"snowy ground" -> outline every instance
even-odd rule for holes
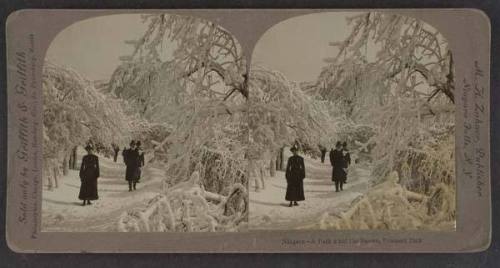
[[[150,166],[144,168],[141,183],[139,183],[136,191],[128,192],[128,185],[124,178],[125,168],[120,156],[117,164],[110,159],[100,156],[101,176],[98,181],[99,200],[94,201],[91,206],[81,206],[82,202],[78,198],[80,183],[77,170],[70,170],[68,175],[60,178],[58,189],[48,190],[44,187],[42,199],[42,231],[57,232],[87,232],[116,231],[118,217],[125,211],[141,208],[161,191],[163,170]],[[288,202],[284,200],[286,189],[286,180],[284,176],[284,172],[278,171],[275,177],[265,177],[266,188],[256,193],[251,180],[250,189],[250,217],[249,228],[254,229],[297,229],[314,228],[318,223],[320,216],[325,213],[338,213],[347,209],[353,200],[365,193],[368,189],[370,184],[370,173],[368,168],[364,168],[360,165],[352,167],[348,177],[348,181],[342,192],[335,192],[333,183],[331,179],[331,167],[327,158],[323,164],[317,159],[305,157],[306,177],[304,181],[305,195],[306,201],[299,202],[299,206],[288,207]]]
[[[288,201],[285,200],[286,186],[286,181],[284,172],[277,172],[275,177],[265,177],[266,189],[256,192],[251,179],[250,192],[250,211],[249,228],[254,229],[304,229],[313,228],[317,225],[320,218],[324,213],[329,213],[336,214],[347,209],[353,200],[364,194],[370,188],[370,172],[368,168],[359,166],[352,166],[349,172],[347,184],[344,185],[344,191],[340,192],[335,192],[335,188],[331,178],[331,167],[327,156],[324,164],[318,159],[312,159],[308,157],[304,157],[306,170],[306,177],[304,181],[305,201],[299,202],[299,206],[288,207]]]
[[[82,201],[78,199],[80,185],[80,181],[77,170],[71,170],[67,176],[61,178],[59,182],[59,187],[49,192],[44,185],[42,200],[42,231],[48,231],[52,232],[57,231],[93,232],[106,231],[117,231],[116,228],[118,218],[123,211],[141,207],[160,192],[162,176],[164,171],[154,167],[146,166],[143,170],[141,182],[137,184],[137,191],[128,192],[128,183],[124,178],[125,170],[125,166],[120,155],[116,164],[110,159],[99,156],[101,176],[98,180],[98,188],[99,200],[93,201],[92,205],[82,206]]]

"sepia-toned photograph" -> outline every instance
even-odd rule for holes
[[[420,20],[381,12],[335,12],[293,17],[270,27],[258,41],[253,52],[249,74],[242,49],[235,37],[225,29],[209,21],[187,16],[160,14],[110,15],[77,22],[60,32],[49,46],[43,68],[43,155],[42,231],[99,232],[103,231],[172,232],[239,231],[248,229],[337,229],[454,230],[456,218],[454,68],[453,57],[446,40],[436,29]]]
[[[158,13],[160,14],[127,14],[100,16],[74,23],[59,33],[48,48],[43,66],[43,161],[42,232],[238,232],[247,228],[248,202],[245,153],[248,140],[247,113],[247,64],[238,41],[225,29],[212,22],[193,17]]]
[[[250,93],[249,190],[250,210],[249,229],[362,230],[415,230],[454,231],[456,226],[455,133],[455,82],[453,54],[446,39],[439,31],[423,21],[414,18],[382,12],[326,12],[294,17],[281,22],[268,29],[258,41],[252,54],[249,84]]]
[[[6,20],[7,92],[7,135],[6,242],[11,251],[25,253],[270,253],[397,252],[476,252],[488,249],[492,238],[490,127],[492,120],[490,109],[491,24],[487,16],[476,9],[317,9],[181,9],[77,10],[35,9],[14,11]]]

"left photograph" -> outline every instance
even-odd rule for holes
[[[247,230],[248,220],[247,163],[245,159],[248,141],[247,66],[240,46],[233,35],[219,25],[199,18],[169,14],[123,14],[97,17],[77,22],[61,31],[52,42],[47,52],[43,68],[43,162],[42,232],[235,232]]]

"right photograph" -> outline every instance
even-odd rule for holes
[[[326,12],[294,17],[283,21],[270,28],[257,43],[252,55],[249,79],[249,147],[247,152],[249,181],[249,229],[394,230],[456,231],[455,130],[454,59],[446,39],[438,30],[421,20],[386,12]]]

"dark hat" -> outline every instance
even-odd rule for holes
[[[347,146],[347,142],[344,141],[342,144],[342,146],[346,147]]]
[[[336,142],[336,147],[338,147],[342,146],[342,143],[339,141]]]
[[[136,143],[133,139],[130,143],[130,146],[134,146]]]
[[[295,152],[299,149],[297,147],[293,146],[290,148],[291,153],[292,152]]]
[[[141,146],[141,141],[136,141],[136,146],[139,147]]]
[[[85,150],[90,151],[88,150],[93,150],[94,149],[92,145],[91,144],[87,144],[85,147]]]

